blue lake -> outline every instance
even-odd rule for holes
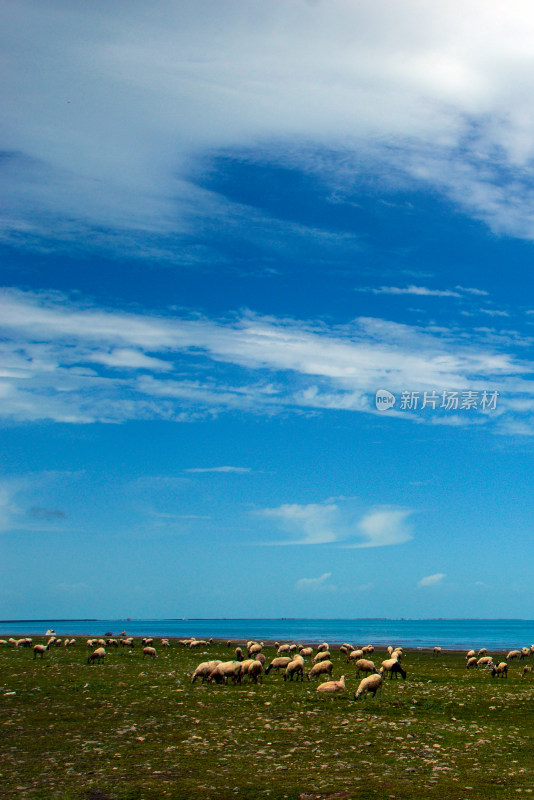
[[[443,649],[486,648],[497,650],[517,648],[534,643],[534,620],[518,620],[508,619],[458,620],[438,619],[432,620],[346,619],[183,619],[129,620],[46,620],[0,621],[0,636],[20,635],[44,635],[49,627],[58,634],[89,635],[102,635],[109,631],[116,635],[124,630],[132,636],[165,636],[183,638],[192,636],[202,638],[277,640],[316,643],[324,640],[333,643],[348,642],[355,645],[370,643],[377,645],[399,645],[414,648],[425,648],[440,645]]]

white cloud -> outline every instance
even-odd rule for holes
[[[335,587],[331,586],[325,586],[326,581],[331,577],[331,573],[327,572],[317,578],[301,578],[296,582],[295,587],[297,590],[316,591],[323,589],[335,590]]]
[[[415,0],[362,3],[340,0],[325,3],[237,0],[230,4],[201,0],[191,5],[160,0],[157,14],[149,13],[145,3],[131,0],[126,15],[121,4],[74,4],[66,14],[64,4],[23,1],[7,5],[3,15],[3,151],[9,154],[3,169],[3,188],[10,201],[6,235],[45,235],[48,226],[73,240],[82,220],[90,226],[168,234],[186,230],[193,216],[217,205],[217,199],[187,182],[194,155],[223,148],[261,148],[293,159],[306,169],[333,173],[333,185],[348,186],[367,155],[381,163],[384,181],[414,180],[432,185],[494,229],[532,238],[534,234],[534,198],[529,167],[534,151],[534,109],[531,65],[534,13],[526,0],[511,0],[507,5],[471,0],[423,4]],[[335,166],[320,154],[325,151],[340,154]],[[120,246],[136,249],[124,235]]]
[[[417,586],[420,587],[434,586],[442,582],[446,575],[442,573],[437,573],[422,578],[418,583]]]
[[[375,413],[374,396],[377,388],[387,386],[390,391],[500,390],[499,409],[492,415],[462,415],[454,424],[492,423],[504,426],[531,410],[517,402],[534,397],[533,364],[509,352],[516,346],[526,353],[530,342],[511,331],[500,336],[485,329],[465,330],[458,328],[409,326],[382,319],[360,317],[348,325],[327,328],[326,324],[257,316],[250,312],[225,319],[115,311],[74,303],[62,295],[35,294],[6,290],[0,292],[0,331],[4,339],[0,380],[0,415],[17,420],[50,419],[72,423],[109,422],[157,417],[179,421],[234,410],[273,415],[281,409],[308,410],[338,410]],[[451,424],[452,420],[430,415],[421,422]]]
[[[360,548],[390,546],[404,543],[413,538],[413,533],[406,520],[414,511],[401,509],[377,508],[363,514],[357,502],[341,499],[335,503],[329,502],[304,505],[294,504],[285,504],[276,508],[264,509],[255,513],[263,518],[274,520],[283,532],[290,534],[291,539],[271,540],[268,544],[283,545],[307,545],[330,544],[348,548]]]
[[[428,296],[447,297],[453,297],[457,298],[461,296],[459,292],[451,290],[442,290],[432,289],[425,287],[411,285],[407,287],[384,286],[377,288],[373,288],[371,287],[357,290],[377,294],[406,295]]]
[[[195,468],[190,468],[184,469],[184,472],[191,473],[223,473],[244,474],[252,472],[250,468],[229,466],[219,466],[217,467]]]
[[[364,540],[355,547],[378,547],[402,544],[410,541],[413,537],[413,531],[407,521],[414,511],[409,510],[382,508],[377,508],[367,513],[361,520],[358,526]]]
[[[296,545],[310,545],[327,544],[335,542],[339,537],[338,522],[338,506],[334,504],[310,504],[306,505],[286,504],[276,508],[266,509],[256,512],[262,517],[275,520],[282,529],[297,537],[288,541],[276,542],[277,544]]]

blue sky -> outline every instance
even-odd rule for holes
[[[187,2],[43,3],[3,2],[3,127],[0,143],[1,356],[0,548],[6,569],[0,592],[0,617],[378,616],[532,617],[534,380],[533,373],[534,108],[532,47],[534,16],[529,4],[384,2]],[[396,397],[393,409],[378,411],[374,395],[383,388]]]

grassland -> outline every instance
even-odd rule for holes
[[[282,676],[271,672],[261,685],[192,685],[188,676],[208,652],[173,646],[169,651],[158,647],[158,660],[143,659],[139,643],[133,651],[109,649],[106,664],[88,666],[85,638],[71,648],[55,648],[34,662],[32,651],[3,646],[0,651],[0,774],[2,797],[79,800],[155,800],[159,798],[279,798],[311,800],[318,798],[438,798],[467,799],[509,798],[534,791],[534,674],[521,679],[522,664],[512,664],[508,679],[493,679],[487,671],[466,670],[464,654],[407,652],[404,661],[408,680],[386,680],[381,698],[353,701],[357,677],[340,653],[333,651],[334,675],[346,674],[347,692],[330,697],[316,694],[317,682],[284,683]],[[230,659],[232,652],[224,643],[209,648],[209,658]],[[376,664],[386,656],[379,649],[372,655]],[[268,657],[275,655],[273,647],[264,649]]]

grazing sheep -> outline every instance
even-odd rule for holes
[[[477,667],[483,666],[484,667],[491,665],[493,666],[493,660],[491,656],[482,656],[484,657],[478,659],[476,663]]]
[[[153,643],[153,638],[149,637],[143,637],[142,642],[143,646],[151,646]]]
[[[44,654],[49,648],[48,643],[47,645],[37,644],[33,647],[34,658],[35,660],[38,654],[39,654],[42,660]]]
[[[171,646],[170,642],[169,641],[167,638],[163,638],[162,640],[161,638],[161,646],[163,647],[170,648]]]
[[[476,654],[474,649],[470,649],[472,650],[469,650],[466,656],[466,659],[471,659],[469,658],[475,657]]]
[[[321,675],[328,674],[331,678],[333,667],[333,663],[330,661],[323,661],[314,665],[311,669],[306,676],[308,681],[312,680],[311,679]]]
[[[289,657],[277,657],[272,660],[270,665],[265,669],[265,674],[268,674],[270,670],[274,668],[278,673],[281,668],[285,669],[292,659]]]
[[[257,660],[253,660],[251,664],[248,667],[247,673],[249,677],[253,683],[258,683],[258,679],[262,683],[263,670],[263,666],[261,662]]]
[[[259,653],[254,656],[254,659],[259,662],[263,665],[261,666],[265,666],[266,661],[266,657],[263,653]]]
[[[523,668],[521,677],[524,678],[527,673],[530,673],[534,671],[534,668],[531,666],[525,665]]]
[[[442,650],[443,649],[439,646],[435,646],[433,649],[433,655],[436,656],[441,654]]]
[[[106,640],[102,638],[99,638],[97,642],[99,646],[105,648],[106,644]]]
[[[277,655],[281,655],[282,653],[286,653],[290,652],[290,648],[289,644],[283,644],[278,647],[277,651]]]
[[[329,650],[329,645],[325,642],[322,643],[322,644],[318,646],[317,650],[319,651],[317,652],[324,652]]]
[[[7,645],[8,643],[8,641],[4,639],[0,639],[0,645]]]
[[[319,685],[315,691],[320,692],[332,693],[340,691],[345,691],[345,679],[343,674],[338,681],[331,681],[325,682]]]
[[[291,662],[287,666],[284,675],[284,681],[288,680],[288,679],[292,681],[294,675],[302,680],[304,676],[304,659],[300,656],[295,656]]]
[[[372,661],[364,659],[360,659],[355,663],[356,671],[356,677],[362,672],[377,673],[378,671],[375,665]]]
[[[204,683],[210,673],[222,662],[219,660],[212,660],[214,661],[203,662],[197,666],[193,673],[191,677],[191,683],[195,683],[196,679],[200,677]]]
[[[530,656],[531,653],[530,648],[524,647],[521,650],[521,654],[520,659],[526,658]]]
[[[391,657],[397,659],[400,663],[401,659],[402,661],[403,653],[402,649],[399,648],[394,650],[391,656]]]
[[[243,662],[235,661],[230,661],[228,662],[222,662],[215,667],[207,677],[207,681],[210,682],[214,681],[218,684],[222,683],[226,684],[229,678],[231,678],[234,684],[241,680],[241,671]]]
[[[311,647],[302,647],[300,651],[300,655],[305,658],[313,655],[313,648]]]
[[[399,661],[395,658],[391,658],[383,661],[379,671],[382,676],[385,672],[389,672],[391,680],[394,674],[396,679],[398,674],[401,674],[402,678],[406,680],[406,673],[403,669]]]
[[[312,659],[314,664],[318,663],[325,660],[330,660],[331,656],[329,651],[322,651],[317,653],[313,659]]]
[[[362,648],[364,654],[370,654],[374,652],[374,647],[372,644],[368,644]]]
[[[487,649],[485,648],[481,648],[478,652],[478,657],[485,656],[487,655]]]
[[[352,651],[348,654],[347,663],[354,660],[355,661],[360,659],[364,656],[363,651],[364,650],[358,649]]]
[[[149,646],[145,646],[144,648],[143,646],[143,659],[147,656],[148,656],[154,659],[157,658],[157,653],[154,647]]]
[[[257,643],[251,645],[248,649],[249,656],[253,657],[258,654],[261,653],[262,649],[262,645]]]
[[[99,662],[104,663],[106,652],[104,647],[98,647],[93,653],[88,656],[87,663],[90,664],[94,662]]]
[[[473,656],[468,658],[466,666],[467,669],[474,668],[478,667],[477,666],[477,661],[476,656]]]
[[[503,676],[507,678],[508,676],[507,674],[508,666],[507,662],[500,662],[497,666],[493,666],[491,670],[492,677],[496,676],[501,677]]]
[[[243,661],[244,659],[244,655],[242,650],[241,647],[236,647],[235,652],[235,660],[239,661]]]
[[[381,674],[374,674],[362,679],[354,696],[355,701],[369,692],[374,698],[378,690],[381,689],[383,680]]]

